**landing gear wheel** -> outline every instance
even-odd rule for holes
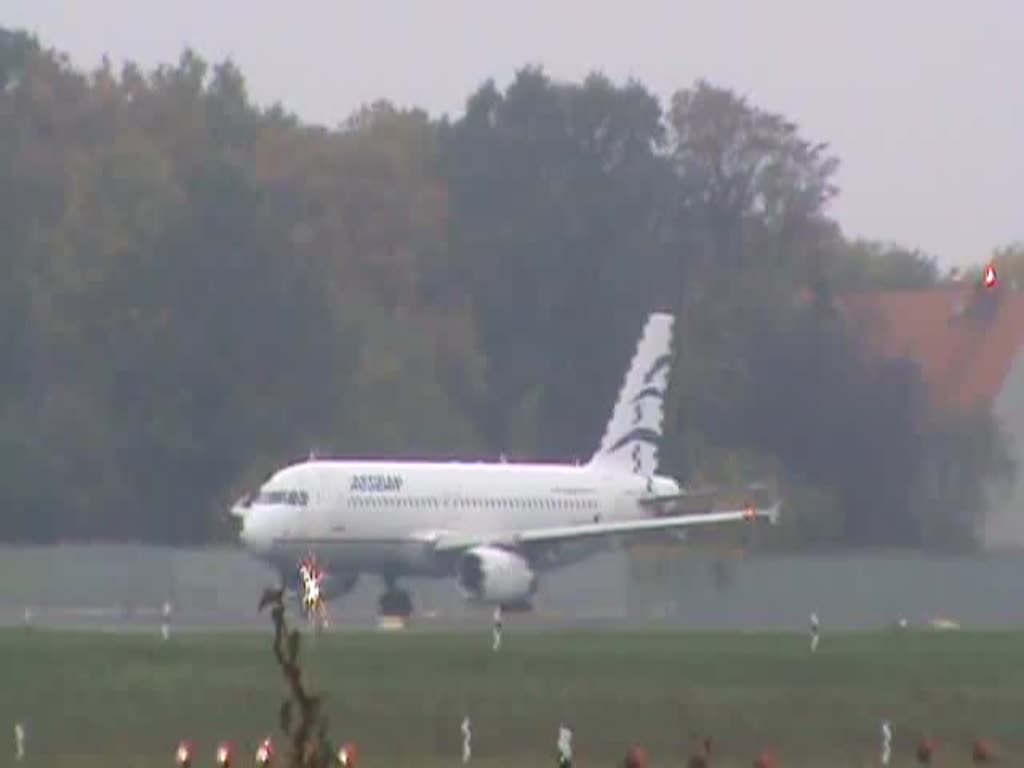
[[[379,603],[379,611],[382,616],[396,616],[406,619],[413,613],[413,607],[411,597],[407,591],[398,589],[393,589],[384,593],[381,597]]]

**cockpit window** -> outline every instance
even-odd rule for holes
[[[272,490],[270,491],[261,491],[257,496],[254,503],[265,505],[280,505],[284,504],[292,506],[307,506],[308,502],[308,494],[306,491],[294,490]]]

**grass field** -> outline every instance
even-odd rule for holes
[[[571,727],[578,766],[614,765],[632,741],[647,745],[654,766],[683,765],[696,736],[714,738],[722,766],[750,766],[758,747],[771,745],[784,766],[877,766],[880,720],[887,716],[894,724],[896,765],[910,765],[913,747],[924,733],[936,737],[942,766],[969,765],[969,745],[976,735],[994,739],[1011,758],[1003,763],[1024,765],[1024,634],[918,633],[825,636],[817,655],[809,654],[806,638],[798,635],[634,634],[515,634],[513,626],[500,653],[491,653],[489,634],[339,634],[307,639],[302,655],[314,688],[326,692],[334,739],[357,741],[363,766],[453,766],[461,763],[460,719],[468,712],[473,724],[473,764],[493,768],[553,765],[558,723]],[[241,746],[239,765],[250,765],[257,738],[276,731],[276,713],[285,688],[270,650],[271,634],[177,635],[164,645],[156,635],[102,635],[13,630],[0,632],[0,721],[8,735],[19,718],[28,722],[27,767],[169,766],[179,737],[195,740],[201,765],[212,765],[217,739],[226,737]],[[0,764],[6,764],[14,739],[6,737]]]

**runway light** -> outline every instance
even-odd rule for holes
[[[648,756],[647,752],[642,746],[636,745],[629,750],[624,761],[624,768],[647,768],[648,764]]]
[[[175,754],[175,763],[179,766],[191,766],[192,760],[192,747],[189,741],[183,741],[178,744]]]
[[[348,768],[354,768],[356,765],[356,760],[357,754],[355,745],[351,743],[346,743],[339,749],[337,757],[339,765]]]
[[[217,749],[216,757],[217,765],[223,768],[227,768],[233,763],[233,751],[229,743],[221,743]]]
[[[319,764],[319,754],[320,748],[316,739],[310,736],[304,743],[301,765],[310,765]]]
[[[972,758],[974,763],[979,764],[987,764],[995,762],[997,757],[996,751],[993,745],[987,740],[980,739],[973,742],[972,749]]]
[[[256,751],[255,760],[257,765],[262,766],[267,766],[271,764],[273,760],[274,751],[271,739],[268,737],[260,744]]]
[[[933,740],[929,738],[924,738],[919,744],[916,753],[917,759],[920,764],[931,764],[935,753],[935,744]]]
[[[711,764],[712,743],[710,738],[705,738],[696,750],[691,755],[687,763],[688,768],[708,768]]]

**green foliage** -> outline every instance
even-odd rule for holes
[[[676,92],[665,107],[640,82],[614,83],[596,72],[579,83],[557,83],[539,69],[522,69],[504,91],[487,81],[468,97],[463,116],[442,120],[377,101],[332,130],[307,126],[278,106],[263,111],[250,102],[243,73],[230,61],[210,64],[189,49],[174,63],[145,73],[133,64],[82,73],[23,33],[0,29],[0,418],[0,539],[94,538],[197,542],[231,534],[226,507],[274,466],[316,450],[319,454],[584,459],[598,441],[644,316],[655,306],[677,312],[680,334],[667,414],[662,471],[682,478],[733,482],[740,470],[766,475],[801,499],[828,499],[786,535],[794,544],[902,544],[969,539],[970,524],[949,528],[925,502],[925,475],[950,460],[962,466],[942,520],[981,514],[984,486],[999,464],[994,432],[938,428],[941,418],[912,407],[921,384],[905,365],[866,359],[830,303],[836,291],[927,288],[939,282],[934,261],[912,249],[845,239],[829,214],[838,161],[825,144],[807,139],[791,121],[704,80]],[[1018,273],[1018,252],[1008,249],[996,256],[1008,276]]]
[[[828,265],[829,281],[836,289],[848,291],[877,290],[917,290],[933,287],[939,283],[939,270],[935,259],[919,251],[905,248],[891,244],[856,240],[852,242],[837,242]]]
[[[450,275],[469,294],[479,325],[482,350],[487,359],[487,398],[481,426],[495,452],[514,448],[517,416],[523,409],[536,413],[538,433],[533,455],[567,459],[596,444],[628,354],[657,285],[657,264],[666,247],[658,242],[659,217],[672,198],[660,195],[665,172],[655,153],[663,132],[657,100],[636,83],[619,88],[596,74],[579,86],[554,83],[538,70],[522,70],[503,95],[488,82],[469,98],[465,116],[440,132],[445,174],[450,192],[452,249],[456,270]]]
[[[1017,463],[1009,448],[1006,438],[989,409],[977,409],[963,413],[938,414],[928,426],[926,471],[919,476],[910,507],[919,527],[921,545],[936,550],[969,550],[978,543],[981,532],[970,510],[985,509],[1000,492],[1012,484],[1018,472]],[[982,476],[987,482],[983,484],[969,481]]]
[[[357,354],[354,362],[348,397],[351,403],[359,403],[358,412],[349,416],[353,439],[352,454],[417,457],[471,455],[481,448],[466,410],[454,399],[461,392],[467,401],[480,396],[480,371],[458,370],[472,364],[470,360],[451,358],[444,345],[451,330],[443,326],[453,319],[441,317],[432,312],[421,312],[414,318],[387,311],[378,306],[364,304],[359,309]]]
[[[1000,280],[1005,284],[1014,285],[1018,288],[1024,287],[1024,241],[997,248],[992,255],[991,261],[995,266]],[[983,267],[979,267],[977,271],[979,278]]]

